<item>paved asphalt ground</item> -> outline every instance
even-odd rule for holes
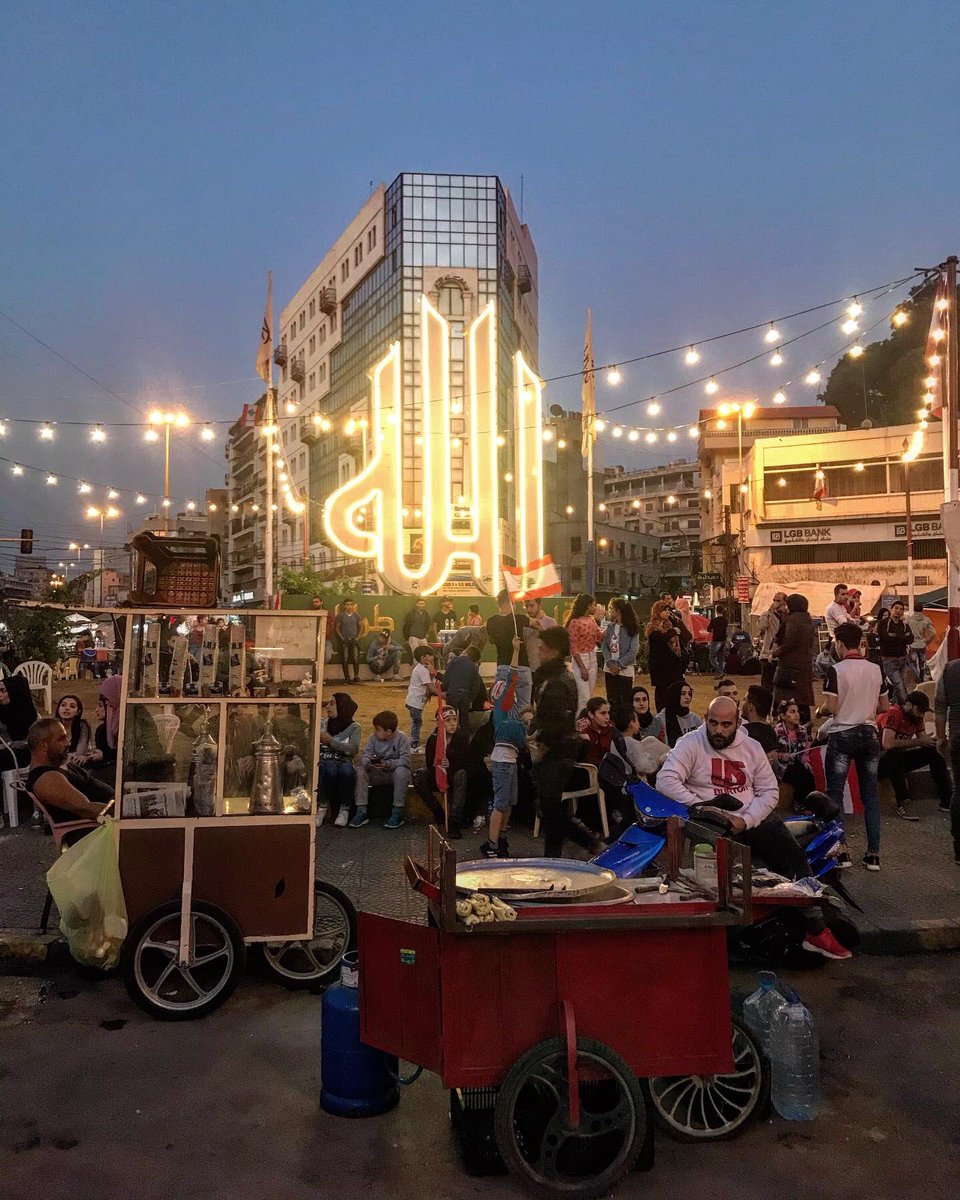
[[[119,981],[82,982],[70,970],[53,978],[0,977],[0,1194],[7,1200],[100,1200],[108,1195],[153,1200],[300,1200],[306,1197],[474,1197],[492,1200],[522,1194],[509,1177],[471,1178],[464,1173],[448,1128],[446,1093],[436,1077],[426,1075],[404,1093],[399,1109],[380,1118],[349,1121],[319,1111],[319,997],[287,992],[250,969],[228,1004],[203,1021],[181,1024],[156,1023],[132,1005]],[[943,954],[894,959],[873,957],[792,977],[821,1025],[824,1108],[814,1123],[788,1123],[775,1116],[755,1123],[738,1141],[710,1146],[685,1146],[658,1135],[654,1172],[632,1175],[615,1193],[621,1197],[807,1200],[953,1199],[960,1175],[957,1113],[960,1109],[960,954]],[[747,985],[751,977],[741,972],[733,982]]]

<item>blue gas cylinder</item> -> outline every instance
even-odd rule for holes
[[[322,998],[321,1061],[321,1107],[331,1114],[354,1117],[379,1115],[395,1107],[399,1100],[399,1087],[397,1082],[398,1060],[361,1042],[357,954],[347,954],[342,961],[340,982],[327,989]]]

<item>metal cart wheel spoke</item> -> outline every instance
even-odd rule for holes
[[[677,1139],[688,1141],[717,1140],[734,1136],[742,1131],[765,1097],[768,1086],[761,1054],[754,1041],[743,1027],[734,1021],[732,1032],[734,1069],[728,1073],[715,1075],[662,1077],[649,1079],[649,1088],[654,1114],[658,1124]]]
[[[571,1120],[566,1042],[552,1038],[529,1051],[508,1070],[497,1097],[495,1122],[498,1147],[506,1165],[528,1189],[543,1197],[590,1197],[604,1195],[630,1169],[641,1151],[645,1130],[645,1112],[638,1081],[622,1059],[602,1043],[577,1038],[576,1068],[580,1115],[576,1125]]]
[[[263,943],[263,959],[284,985],[292,989],[318,987],[330,982],[338,973],[344,955],[356,947],[356,912],[351,902],[340,890],[318,879],[315,883],[314,936],[308,940]]]

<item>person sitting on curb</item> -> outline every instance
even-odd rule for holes
[[[70,739],[62,723],[54,717],[39,718],[30,726],[27,736],[30,758],[26,787],[43,806],[54,825],[86,819],[95,822],[106,804],[113,796],[113,789],[91,776],[81,768],[67,763]],[[66,836],[65,843],[71,845],[90,830],[79,830]]]
[[[792,880],[809,877],[809,867],[802,849],[776,813],[780,790],[770,763],[760,744],[750,737],[740,724],[736,704],[728,697],[717,697],[709,706],[705,724],[681,737],[662,764],[656,786],[663,795],[686,806],[704,805],[711,816],[727,825],[726,835],[748,846],[768,868]],[[815,904],[803,910],[806,926],[803,948],[831,959],[844,960],[852,956],[826,926],[821,906]],[[722,798],[741,802],[736,812],[710,807],[711,801]]]
[[[462,838],[462,822],[467,790],[467,759],[469,751],[469,734],[460,729],[457,709],[446,705],[440,713],[446,740],[444,759],[437,763],[438,731],[432,732],[425,746],[425,767],[416,771],[413,777],[414,787],[430,811],[437,825],[442,829],[446,826],[451,839],[458,840]],[[442,804],[436,799],[440,790],[436,774],[438,765],[447,772],[447,794],[449,798],[449,824]]]
[[[391,814],[384,827],[390,829],[397,829],[403,826],[406,800],[411,777],[410,762],[410,742],[406,735],[398,729],[398,718],[395,712],[385,710],[373,715],[373,731],[356,764],[355,814],[349,824],[349,828],[361,828],[368,823],[368,799],[370,786],[386,785],[392,787],[393,801]]]
[[[402,647],[393,641],[389,629],[383,629],[376,638],[371,641],[366,654],[366,664],[379,683],[383,683],[385,676],[389,673],[393,679],[397,679],[399,675]]]
[[[346,692],[333,692],[325,702],[326,725],[319,735],[320,739],[317,824],[320,824],[327,811],[336,810],[334,825],[340,828],[346,827],[349,821],[350,809],[356,791],[356,772],[353,761],[359,751],[362,734],[361,726],[354,719],[358,705]]]
[[[878,779],[889,778],[894,788],[897,814],[901,819],[915,821],[920,818],[909,809],[910,800],[908,774],[927,766],[937,790],[940,811],[949,811],[951,798],[951,782],[945,759],[936,747],[935,739],[924,731],[924,718],[930,707],[929,699],[924,692],[916,690],[909,693],[902,704],[891,706],[887,711],[880,713],[877,719],[881,734],[881,755],[878,768]]]

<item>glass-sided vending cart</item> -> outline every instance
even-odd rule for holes
[[[164,1019],[195,1018],[213,1010],[231,994],[244,963],[247,944],[260,943],[266,962],[288,987],[322,984],[338,971],[341,957],[355,942],[355,914],[349,901],[337,890],[315,879],[316,782],[321,715],[324,614],[253,610],[184,611],[142,608],[122,612],[123,659],[116,785],[120,869],[129,924],[123,957],[123,976],[132,997],[146,1010]]]

